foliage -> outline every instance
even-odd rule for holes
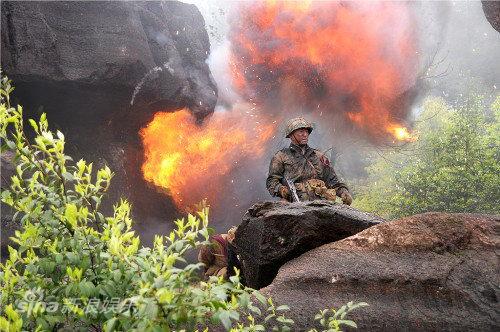
[[[423,106],[423,111],[417,120],[418,140],[400,148],[380,154],[368,169],[369,177],[358,189],[358,194],[353,206],[364,210],[374,212],[387,217],[398,217],[430,211],[498,213],[500,204],[500,125],[500,96],[488,110],[481,96],[469,97],[454,109],[439,98],[428,99]]]
[[[76,163],[64,153],[64,135],[58,131],[54,134],[49,130],[45,113],[38,121],[28,120],[36,136],[32,143],[24,132],[22,106],[12,107],[10,102],[11,82],[6,78],[1,79],[0,133],[2,140],[2,151],[10,150],[14,155],[16,174],[12,176],[9,190],[2,190],[2,201],[17,211],[14,218],[22,225],[11,239],[18,248],[9,247],[9,257],[0,267],[0,283],[2,290],[0,301],[0,330],[4,331],[69,329],[74,330],[116,330],[149,331],[192,330],[209,325],[220,326],[232,331],[264,331],[261,321],[275,330],[287,331],[294,322],[283,315],[289,307],[277,306],[257,291],[241,286],[238,274],[228,281],[213,277],[207,281],[199,281],[199,264],[189,264],[183,257],[186,252],[209,242],[208,208],[202,207],[200,212],[175,221],[176,229],[167,236],[155,236],[153,248],[140,247],[140,240],[132,229],[131,206],[125,199],[115,205],[113,215],[105,216],[100,212],[103,196],[109,187],[113,174],[107,166],[94,172],[92,164],[81,160]],[[262,308],[269,314],[264,318]]]
[[[368,304],[364,302],[356,303],[350,302],[337,310],[334,308],[321,310],[315,317],[315,320],[319,321],[324,330],[321,331],[332,332],[341,331],[341,325],[351,326],[349,327],[358,328],[355,322],[351,320],[347,320],[346,317],[350,312],[356,309],[361,307],[368,306]],[[318,332],[314,329],[309,332]]]

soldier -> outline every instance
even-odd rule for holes
[[[236,227],[231,227],[226,234],[217,234],[211,237],[210,240],[211,244],[201,246],[198,256],[198,261],[204,264],[204,276],[207,280],[211,276],[221,276],[227,280],[232,276],[235,275],[234,267],[241,271],[242,267],[236,252],[236,248],[233,243],[236,231]],[[240,281],[243,285],[245,283],[243,275],[242,273],[240,276]]]
[[[326,199],[335,201],[336,196],[340,197],[344,204],[350,205],[352,202],[352,197],[349,192],[347,186],[339,181],[329,160],[321,151],[312,148],[308,146],[308,138],[313,129],[312,124],[303,118],[299,117],[288,121],[286,128],[286,137],[290,138],[291,142],[290,146],[279,151],[275,154],[271,161],[269,169],[269,174],[266,181],[266,186],[271,195],[278,196],[287,201],[292,201],[291,193],[285,184],[285,176],[294,183],[300,200],[304,201],[318,199]]]

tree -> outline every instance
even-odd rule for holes
[[[425,101],[422,112],[417,119],[416,129],[418,133],[418,139],[399,148],[387,151],[374,158],[374,162],[368,168],[368,179],[357,187],[358,194],[353,206],[391,218],[400,217],[429,211],[498,213],[500,204],[500,96],[488,109],[482,96],[473,96],[466,99],[453,108],[440,98],[430,98]]]

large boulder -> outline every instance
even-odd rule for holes
[[[258,289],[270,284],[283,264],[318,246],[346,238],[379,223],[384,221],[375,216],[360,211],[350,207],[323,200],[295,203],[277,202],[264,202],[253,205],[244,215],[242,224],[237,229],[235,243],[244,266],[244,275],[248,286]]]
[[[486,18],[492,26],[493,28],[499,32],[500,32],[500,1],[495,0],[495,1],[488,0],[490,1],[488,1],[482,0],[482,7]]]
[[[371,306],[354,311],[351,317],[363,331],[498,331],[500,327],[500,307],[498,302],[500,295],[499,235],[500,217],[487,215],[432,213],[427,213],[377,225],[346,239],[319,247],[282,266],[277,276],[271,285],[262,290],[266,294],[273,297],[277,303],[287,303],[291,308],[290,316],[295,320],[298,331],[314,324],[313,317],[321,309],[341,306],[349,301],[365,301]]]
[[[62,1],[42,2],[2,1],[2,68],[15,82],[18,89],[32,89],[31,96],[41,92],[40,85],[44,86],[43,93],[50,95],[41,100],[47,102],[49,96],[71,105],[70,99],[85,100],[80,95],[90,96],[90,105],[97,97],[101,103],[108,102],[97,109],[83,109],[79,107],[64,110],[74,121],[75,111],[83,111],[80,115],[86,118],[92,115],[108,118],[112,101],[122,108],[132,102],[145,102],[152,108],[159,109],[173,106],[182,107],[187,106],[202,118],[213,111],[217,98],[215,84],[205,61],[211,49],[203,18],[195,6],[173,1],[166,2]],[[57,96],[57,92],[66,92],[65,96]],[[53,107],[52,102],[44,107]],[[91,114],[97,111],[105,114]]]
[[[139,132],[152,118],[156,111],[173,111],[186,106],[200,122],[213,112],[217,99],[217,89],[206,61],[210,52],[210,44],[203,17],[196,6],[175,1],[52,1],[46,2],[24,1],[1,1],[1,70],[12,79],[15,86],[13,99],[24,106],[26,117],[37,118],[42,111],[46,112],[51,128],[61,130],[67,138],[67,152],[76,160],[82,158],[94,162],[94,166],[101,167],[106,164],[115,172],[106,208],[109,214],[113,203],[122,196],[132,201],[134,217],[140,222],[135,226],[147,244],[156,233],[167,233],[173,226],[168,222],[179,213],[165,193],[160,193],[143,179],[141,170],[144,154]]]

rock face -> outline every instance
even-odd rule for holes
[[[481,0],[482,4],[483,10],[487,19],[494,29],[500,32],[500,2],[498,1],[489,1]]]
[[[270,284],[283,264],[300,255],[312,249],[327,243],[340,240],[355,234],[371,226],[379,224],[383,220],[375,216],[364,213],[344,205],[337,204],[327,201],[313,201],[296,203],[274,202],[258,203],[251,207],[243,217],[243,221],[236,232],[235,243],[243,263],[246,282],[248,286],[258,289]]]
[[[155,108],[175,106],[187,106],[202,117],[212,113],[217,99],[216,88],[205,61],[210,50],[210,46],[203,18],[195,6],[176,2],[114,2],[102,1],[92,2],[80,1],[26,2],[2,1],[2,68],[20,88],[35,88],[40,84],[44,84],[46,93],[55,88],[91,91],[94,98],[96,94],[114,98],[122,108],[133,99],[136,104],[142,101]],[[74,109],[65,111],[75,117]],[[95,111],[88,108],[87,112]]]
[[[203,17],[195,6],[174,1],[125,2],[121,1],[61,1],[39,2],[1,1],[1,70],[12,79],[15,87],[13,100],[23,105],[27,117],[38,118],[41,112],[46,112],[52,129],[60,129],[65,135],[68,143],[66,151],[75,159],[84,158],[98,167],[108,164],[115,174],[110,191],[109,206],[123,195],[133,203],[135,219],[139,221],[137,228],[147,244],[154,233],[165,233],[172,227],[168,223],[175,215],[176,209],[165,194],[160,193],[144,181],[140,170],[144,156],[139,132],[152,118],[156,111],[173,111],[186,106],[200,121],[213,112],[217,99],[217,88],[205,61],[211,49]]]
[[[500,307],[498,302],[500,294],[499,237],[500,217],[486,215],[427,213],[377,225],[346,239],[317,248],[282,266],[276,278],[271,285],[261,291],[274,298],[275,302],[288,304],[291,308],[290,317],[295,320],[297,331],[314,324],[313,317],[321,309],[337,307],[350,301],[365,301],[371,306],[356,310],[351,317],[358,325],[360,330],[379,331],[498,331],[500,327]]]

